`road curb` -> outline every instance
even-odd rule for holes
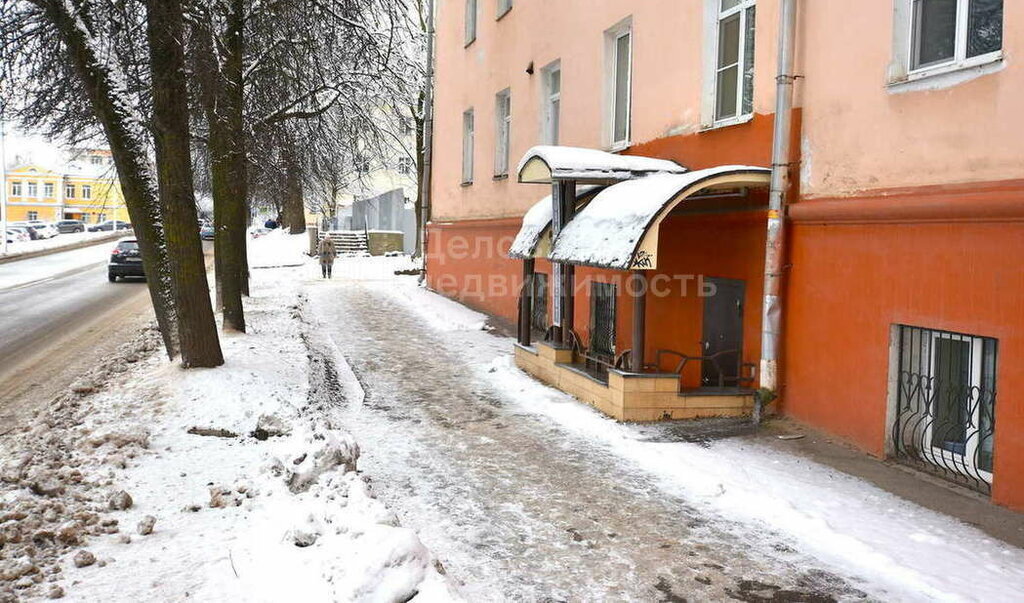
[[[0,264],[21,260],[34,258],[61,252],[79,249],[115,240],[126,236],[130,236],[131,230],[121,230],[102,237],[98,237],[74,243],[68,245],[4,256],[0,256]]]

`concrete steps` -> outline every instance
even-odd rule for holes
[[[334,241],[338,256],[364,256],[369,255],[369,251],[367,239],[365,232],[361,231],[330,231],[332,232],[322,233],[320,237],[328,236]]]

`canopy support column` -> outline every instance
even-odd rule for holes
[[[642,373],[645,361],[645,323],[647,284],[645,271],[637,270],[632,272],[631,293],[633,300],[633,313],[632,322],[633,340],[631,356],[633,373]]]
[[[573,344],[574,324],[575,265],[563,264],[562,269],[562,293],[563,297],[561,306],[562,310],[561,322],[562,326],[561,333],[563,346],[569,347]],[[576,181],[568,180],[558,184],[561,189],[558,200],[561,205],[561,225],[568,224],[574,215],[576,206]]]
[[[523,260],[523,282],[519,302],[518,331],[518,339],[520,344],[527,347],[531,345],[532,321],[534,301],[533,297],[534,293],[534,266],[535,262],[533,258]]]

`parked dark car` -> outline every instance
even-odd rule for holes
[[[80,220],[62,220],[56,223],[60,234],[85,232],[86,228],[85,224]]]
[[[215,236],[215,228],[211,225],[203,225],[200,230],[200,235],[201,239],[206,240],[213,240]]]
[[[115,230],[129,230],[133,227],[131,224],[123,221],[115,220],[108,220],[89,227],[88,228],[88,232],[111,231]]]
[[[119,240],[112,250],[108,265],[108,280],[113,283],[120,277],[145,277],[139,245],[135,237],[127,237]]]

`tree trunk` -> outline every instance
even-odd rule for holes
[[[301,166],[294,141],[287,137],[284,146],[285,180],[284,219],[289,228],[290,234],[300,234],[305,232],[305,210],[302,189]]]
[[[200,41],[199,76],[202,103],[209,127],[207,146],[210,158],[211,187],[214,206],[214,242],[218,308],[223,312],[223,327],[225,331],[245,332],[245,323],[242,296],[246,288],[246,170],[244,150],[242,75],[242,12],[244,8],[241,0],[232,0],[223,32],[215,31],[215,20],[208,13],[199,20],[198,35]],[[216,53],[220,53],[222,68],[218,68]]]
[[[94,114],[103,128],[114,162],[128,213],[139,245],[151,300],[168,357],[173,360],[178,354],[178,335],[174,303],[175,295],[164,231],[162,227],[156,184],[147,159],[146,132],[140,117],[132,112],[124,77],[117,65],[105,62],[94,38],[85,25],[86,20],[67,12],[70,5],[60,0],[33,0],[55,27],[68,50],[68,57],[89,100]]]
[[[147,0],[147,36],[149,45],[152,85],[154,138],[160,201],[175,292],[182,360],[184,367],[213,367],[224,364],[212,308],[201,241],[198,235],[198,220],[195,206],[190,149],[188,112],[183,41],[183,14],[180,0]]]

